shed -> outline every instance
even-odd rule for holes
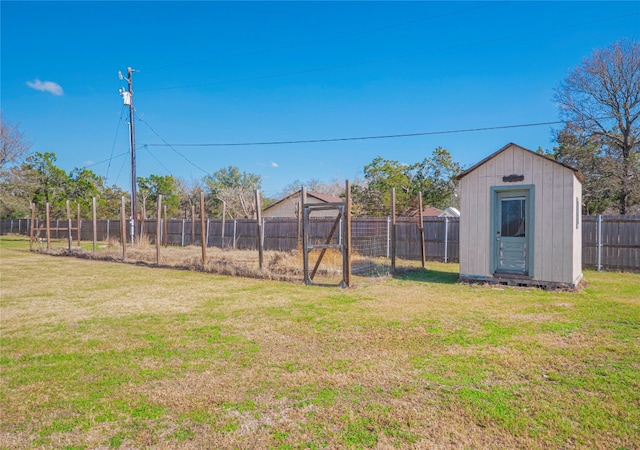
[[[438,217],[460,217],[460,212],[457,208],[450,206],[446,208],[442,211],[442,212],[438,214]]]
[[[464,281],[480,281],[509,284],[575,288],[582,281],[581,209],[583,176],[578,170],[515,144],[510,143],[459,175],[461,201],[460,208],[460,279]]]
[[[300,210],[301,189],[279,200],[262,211],[262,217],[297,218]],[[333,195],[307,191],[307,203],[342,203],[344,200]],[[324,216],[325,217],[335,217],[337,214],[337,210],[326,210],[319,214],[314,215],[314,217]]]

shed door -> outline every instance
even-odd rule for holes
[[[498,244],[494,247],[496,252],[497,272],[528,275],[529,271],[528,264],[529,242],[528,235],[531,231],[528,222],[529,215],[528,211],[529,205],[528,196],[516,193],[502,192],[497,194],[497,211],[495,237]]]

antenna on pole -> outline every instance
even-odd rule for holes
[[[123,104],[129,107],[130,152],[131,158],[131,210],[130,235],[131,243],[134,243],[138,220],[137,219],[137,200],[136,187],[137,183],[136,176],[136,154],[135,137],[134,114],[133,98],[132,79],[132,74],[135,70],[128,66],[127,71],[128,90],[121,88],[119,92],[123,99]],[[121,81],[125,79],[121,71],[118,71],[118,75]]]

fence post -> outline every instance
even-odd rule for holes
[[[168,247],[169,239],[168,234],[169,236],[168,221],[167,210],[166,205],[163,205],[164,211],[164,223],[163,221],[164,229],[164,243],[165,247]]]
[[[205,225],[205,207],[204,192],[201,191],[200,196],[200,209],[201,231],[201,237],[202,255],[202,259],[203,271],[206,266],[206,246]]]
[[[78,247],[82,246],[81,245],[81,214],[80,205],[81,204],[77,203],[77,237]]]
[[[386,258],[389,258],[390,256],[390,234],[391,222],[391,218],[389,217],[387,217],[387,235],[386,244],[387,242],[386,249]]]
[[[72,227],[72,222],[70,208],[70,202],[68,199],[66,202],[66,208],[68,227],[68,251],[71,252],[72,246],[72,235],[71,231]]]
[[[185,219],[183,219],[182,222],[181,240],[181,246],[184,247],[185,228]]]
[[[601,271],[602,269],[602,215],[598,215],[597,224],[597,271]]]
[[[207,218],[206,229],[206,244],[208,247],[208,242],[210,226],[210,220],[211,219]]]
[[[346,287],[350,287],[351,283],[351,225],[351,188],[350,181],[346,179],[345,188],[345,218],[344,223],[345,227],[343,265],[343,280]]]
[[[21,234],[21,220],[23,219],[18,219],[18,234]]]
[[[161,259],[160,254],[162,227],[161,219],[162,215],[162,195],[158,195],[157,200],[157,211],[156,216],[157,214],[156,233],[156,261],[157,265],[160,265],[160,261]]]
[[[47,246],[47,251],[50,251],[51,230],[50,229],[50,205],[47,201],[46,206],[46,226]]]
[[[97,225],[96,204],[96,199],[94,196],[92,199],[92,215],[93,237],[93,252],[94,256],[96,256],[97,248]]]
[[[303,272],[304,282],[307,286],[311,284],[311,280],[309,277],[309,257],[308,248],[310,225],[310,211],[305,209],[305,205],[307,201],[307,194],[306,187],[303,186],[301,190],[301,202],[303,219],[302,232],[302,241],[303,263]]]
[[[190,244],[193,245],[195,245],[195,205],[192,205],[191,222],[191,240]]]
[[[264,259],[263,251],[263,247],[262,234],[263,230],[262,221],[261,211],[260,196],[259,190],[255,190],[255,204],[256,210],[257,230],[258,236],[257,238],[259,258],[259,267],[261,271],[263,267],[263,257]]]
[[[122,247],[122,252],[123,261],[126,260],[126,244],[127,240],[126,233],[125,210],[125,198],[123,195],[121,198],[120,225],[120,239]]]
[[[13,234],[13,219],[11,219],[10,222],[10,234]]]
[[[35,205],[34,203],[30,203],[31,214],[30,231],[30,251],[32,251],[33,242],[34,238],[34,230],[35,210]]]
[[[395,188],[391,188],[391,217],[392,221],[391,236],[391,272],[395,274],[396,266],[396,205],[396,201]]]
[[[225,231],[226,210],[226,203],[227,202],[223,201],[222,209],[222,213],[221,234],[221,248],[225,247],[224,243]]]
[[[234,219],[233,226],[233,248],[235,251],[236,247],[236,241],[237,225],[237,221],[238,220]]]
[[[444,253],[444,262],[447,263],[448,261],[448,234],[449,226],[448,217],[445,217],[445,234]]]
[[[140,228],[140,232],[139,236],[142,237],[144,234],[145,225],[146,213],[146,197],[143,197],[142,208],[142,210],[139,223]]]
[[[59,239],[59,219],[56,219],[56,239]]]
[[[109,241],[110,239],[110,219],[107,219],[106,228],[106,240]]]
[[[426,267],[426,258],[425,239],[424,220],[423,213],[422,196],[422,192],[418,193],[419,212],[418,216],[419,220],[419,234],[420,240],[421,260],[421,264],[423,269],[427,268]]]

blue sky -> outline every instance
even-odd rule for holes
[[[17,122],[39,152],[55,152],[62,169],[87,166],[113,184],[129,186],[128,117],[117,90],[127,85],[116,74],[131,67],[139,71],[133,75],[138,172],[140,176],[172,174],[188,181],[231,165],[263,177],[263,193],[272,197],[293,180],[361,178],[363,167],[377,156],[409,163],[420,161],[440,145],[450,151],[456,161],[468,167],[511,141],[530,149],[553,148],[552,125],[386,139],[370,139],[300,144],[183,147],[176,144],[218,144],[310,140],[438,132],[558,121],[558,111],[552,100],[553,90],[592,50],[623,38],[640,39],[640,2],[129,2],[1,2],[1,107],[6,120]],[[168,143],[173,147],[153,146]]]

